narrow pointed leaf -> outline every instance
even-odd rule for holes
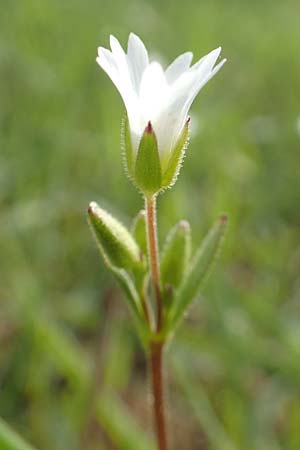
[[[118,221],[94,202],[92,202],[89,207],[88,212],[89,218],[89,222],[99,248],[104,258],[108,260],[110,264],[119,268],[131,269],[136,268],[141,266],[141,260],[139,247],[127,229]]]
[[[171,153],[170,159],[167,163],[167,167],[163,174],[162,185],[164,187],[171,187],[176,181],[184,158],[185,152],[187,148],[189,140],[189,124],[190,120],[188,120],[185,125],[179,139]]]
[[[186,271],[189,261],[191,253],[191,237],[190,226],[187,221],[181,221],[172,228],[167,237],[163,250],[161,261],[161,278],[163,287],[168,290],[177,288],[181,282]]]
[[[150,196],[158,192],[161,187],[161,166],[156,137],[150,122],[149,122],[141,139],[137,154],[135,166],[135,181],[137,186],[145,196]]]
[[[108,266],[108,267],[114,275],[126,296],[130,310],[131,310],[135,318],[139,323],[143,318],[143,312],[141,306],[140,298],[138,294],[137,290],[132,280],[129,275],[124,269],[120,269],[113,266]]]
[[[211,229],[207,235],[195,256],[184,280],[178,289],[168,316],[166,328],[169,332],[175,327],[178,322],[184,315],[187,309],[199,292],[207,278],[211,272],[214,264],[220,252],[225,233],[227,222],[227,216],[222,215]]]

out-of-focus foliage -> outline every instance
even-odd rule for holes
[[[193,50],[196,59],[221,44],[228,63],[205,88],[192,107],[192,136],[184,165],[175,187],[159,198],[159,219],[161,244],[170,228],[184,217],[191,223],[194,243],[198,244],[215,217],[222,211],[229,212],[230,222],[224,254],[200,301],[192,310],[169,351],[171,422],[175,450],[296,450],[300,448],[300,277],[300,188],[299,184],[300,117],[299,0],[158,1],[48,0],[0,0],[0,303],[0,415],[35,447],[44,450],[149,450],[151,437],[145,391],[146,368],[144,356],[118,289],[100,260],[86,224],[85,210],[92,199],[112,211],[127,225],[141,207],[141,197],[123,174],[120,145],[120,124],[124,110],[117,92],[95,63],[96,45],[108,45],[109,32],[115,34],[124,44],[131,30],[141,36],[156,57],[166,64],[185,50]]]

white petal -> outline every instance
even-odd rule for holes
[[[111,52],[103,47],[99,47],[98,50],[98,56],[96,59],[97,62],[100,66],[107,74],[111,79],[113,82],[117,87],[119,90],[119,75],[117,65],[113,56]]]
[[[112,52],[117,60],[120,62],[122,62],[121,61],[126,63],[126,56],[124,51],[117,38],[116,38],[112,35],[110,35],[110,44]]]
[[[194,85],[192,90],[191,90],[188,102],[188,107],[189,109],[193,101],[199,92],[205,85],[221,68],[225,63],[227,59],[223,59],[216,67],[207,74],[205,78],[202,77],[204,76],[199,76],[197,83]]]
[[[149,64],[145,70],[142,77],[139,96],[140,100],[141,108],[146,123],[150,120],[152,121],[159,115],[160,111],[164,108],[167,96],[169,92],[169,88],[167,84],[163,69],[159,63],[155,62]]]
[[[155,129],[157,135],[160,152],[162,156],[166,156],[172,149],[176,143],[182,131],[184,125],[187,119],[188,112],[192,103],[203,86],[219,71],[226,61],[227,60],[223,60],[211,71],[207,74],[207,68],[204,68],[198,65],[198,70],[183,74],[178,82],[173,84],[170,94],[169,102],[165,110],[162,112]],[[209,60],[205,62],[211,67],[211,63],[214,58],[218,56],[216,52],[210,62]],[[206,73],[206,77],[202,75]]]
[[[216,62],[219,56],[221,51],[221,47],[218,47],[220,48],[215,49],[208,54],[206,55],[191,67],[191,71],[195,71],[194,70],[198,72],[199,78],[201,77],[205,77],[209,74]]]
[[[96,58],[97,62],[103,69],[108,75],[117,88],[123,100],[127,112],[131,127],[135,129],[139,129],[140,125],[140,108],[137,96],[134,90],[133,90],[131,81],[129,77],[127,65],[124,68],[123,62],[116,60],[116,55],[111,53],[110,51],[104,48],[100,47],[98,49],[98,57]]]
[[[196,96],[197,96],[199,92],[205,85],[221,68],[225,63],[227,59],[223,59],[205,78],[201,77],[195,82],[184,105],[181,109],[181,122],[179,126],[182,128],[183,126],[189,110]]]
[[[212,63],[211,66],[212,68],[221,52],[222,48],[220,47],[218,47],[210,52],[206,55],[204,56],[191,67],[191,69],[198,69],[204,61],[209,61]]]
[[[149,63],[148,54],[146,49],[143,43],[140,38],[133,33],[130,33],[128,41],[127,60],[133,86],[137,93],[139,89],[143,73]]]
[[[122,83],[127,86],[128,89],[132,89],[132,82],[127,61],[127,57],[125,53],[118,40],[112,35],[110,37],[110,43],[113,56],[117,66],[120,77],[122,79]]]
[[[165,75],[168,83],[171,84],[181,75],[187,70],[189,69],[193,56],[192,52],[186,52],[175,59],[168,67],[165,72]]]

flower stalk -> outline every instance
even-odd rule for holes
[[[168,450],[166,420],[165,395],[165,387],[163,371],[164,361],[164,341],[159,341],[153,340],[150,344],[150,365],[152,386],[153,402],[153,416],[158,447],[159,450]],[[149,263],[153,288],[153,292],[155,297],[156,317],[155,331],[154,335],[159,334],[163,326],[163,308],[161,290],[160,267],[157,232],[156,205],[156,196],[145,198],[147,225],[147,238]]]

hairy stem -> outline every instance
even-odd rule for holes
[[[151,197],[146,199],[147,230],[148,250],[148,254],[152,281],[155,298],[156,306],[156,331],[158,332],[161,330],[163,317],[162,316],[162,304],[160,286],[160,271],[159,262],[158,243],[157,234],[156,211],[156,196]]]
[[[155,431],[159,450],[168,450],[168,445],[166,425],[165,390],[163,371],[164,347],[164,342],[153,340],[150,344],[150,365],[152,386],[153,398],[153,415]],[[160,332],[163,326],[163,307],[161,293],[160,271],[157,233],[156,210],[156,195],[146,199],[147,233],[148,251],[149,263],[155,299],[156,311],[156,334]]]

